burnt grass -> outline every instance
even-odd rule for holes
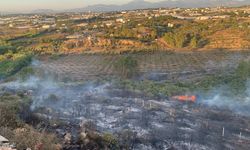
[[[36,105],[31,112],[32,115],[26,118],[27,122],[31,123],[38,128],[47,130],[58,135],[62,142],[65,149],[83,149],[87,148],[94,149],[150,149],[215,149],[249,149],[250,145],[250,132],[249,128],[250,122],[250,117],[238,115],[229,110],[216,107],[210,107],[202,105],[198,103],[192,103],[175,101],[168,98],[144,97],[143,93],[135,92],[123,92],[125,89],[118,89],[109,84],[107,85],[97,85],[90,88],[84,86],[80,87],[60,87],[60,91],[49,89],[44,93],[36,93],[36,97],[43,95],[43,99],[33,99],[40,101],[39,105]],[[115,144],[109,144],[103,135],[107,133],[111,134]],[[50,96],[52,92],[59,100],[54,101],[42,100]],[[87,135],[82,141],[81,133],[86,133]],[[70,134],[70,140],[66,138]],[[67,96],[60,94],[67,93]]]

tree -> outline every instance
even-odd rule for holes
[[[138,69],[138,64],[137,59],[136,61],[133,57],[129,56],[122,56],[114,65],[114,67],[117,72],[121,77],[128,78],[134,77],[137,73]]]
[[[190,47],[193,48],[197,48],[198,46],[198,40],[196,36],[192,37],[192,38],[190,42]]]
[[[175,34],[175,41],[176,45],[174,45],[178,48],[183,48],[184,47],[186,42],[187,42],[187,37],[186,33],[181,32],[177,32],[179,33]]]
[[[183,48],[187,42],[188,38],[187,39],[187,34],[183,32],[176,32],[178,33],[168,32],[170,33],[166,33],[163,38],[164,38],[164,39],[170,46],[178,48]]]
[[[168,44],[174,47],[175,47],[176,43],[175,44],[174,34],[171,32],[167,33],[166,33],[163,38]]]

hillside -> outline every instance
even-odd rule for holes
[[[208,49],[216,49],[220,48],[225,49],[248,49],[250,48],[250,44],[249,35],[245,33],[247,32],[246,31],[237,29],[227,29],[225,30],[219,31],[208,37],[209,41],[209,44],[208,44],[203,48]]]
[[[96,12],[105,11],[112,11],[131,10],[138,9],[157,8],[164,7],[173,8],[177,7],[184,8],[189,8],[204,7],[208,7],[227,6],[238,6],[249,5],[250,3],[248,0],[240,0],[242,1],[236,0],[173,0],[175,1],[169,0],[165,0],[158,2],[148,2],[144,0],[133,0],[133,1],[123,5],[104,5],[106,4],[91,5],[86,7],[68,10],[69,11],[73,12],[77,11],[79,12],[98,11]]]

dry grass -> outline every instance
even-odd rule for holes
[[[60,144],[59,146],[57,138],[53,135],[45,132],[41,132],[41,133],[37,131],[31,127],[27,125],[26,126],[22,128],[18,128],[14,130],[8,129],[10,128],[5,128],[1,127],[0,130],[0,134],[9,139],[11,143],[15,143],[16,146],[18,150],[30,148],[33,149],[38,149],[39,146],[41,148],[38,150],[56,150],[60,149]]]

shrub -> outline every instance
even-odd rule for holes
[[[9,95],[7,94],[0,97],[0,126],[3,127],[15,128],[20,126],[22,123],[19,119],[17,115],[17,113],[21,111],[21,101],[20,97],[12,95]]]
[[[190,47],[193,48],[197,48],[198,46],[198,40],[196,36],[195,36],[191,39],[190,43]]]
[[[29,55],[21,54],[17,54],[13,56],[12,55],[12,59],[8,59],[1,62],[0,63],[0,79],[3,78],[5,78],[16,73],[22,69],[24,67],[30,64],[31,60],[31,56]]]
[[[22,128],[18,128],[14,130],[6,127],[0,127],[0,134],[9,139],[11,143],[13,143],[16,145],[17,149],[25,149],[29,148],[34,149],[38,149],[39,146],[41,148],[38,150],[59,150],[61,145],[57,144],[58,142],[57,138],[52,134],[46,133],[45,132],[41,133],[37,131],[31,127],[27,125]]]
[[[56,150],[57,148],[57,138],[53,135],[45,132],[41,133],[37,131],[31,127],[27,126],[24,127],[26,128],[20,128],[15,130],[14,132],[14,136],[13,140],[16,145],[18,149],[25,149],[29,148],[34,149],[38,149],[39,146],[40,148],[40,150]]]
[[[168,32],[170,33],[166,33],[163,38],[170,46],[180,48],[186,47],[185,46],[188,41],[187,34],[183,32],[176,32],[178,33]]]
[[[115,61],[114,67],[118,74],[122,77],[127,78],[131,78],[135,76],[136,74],[137,76],[138,70],[138,64],[137,59],[136,61],[133,57],[129,56],[122,56],[116,63]]]
[[[102,135],[104,136],[102,137],[104,141],[108,147],[108,148],[112,150],[113,149],[114,150],[118,149],[119,145],[117,140],[112,134],[106,133]]]

